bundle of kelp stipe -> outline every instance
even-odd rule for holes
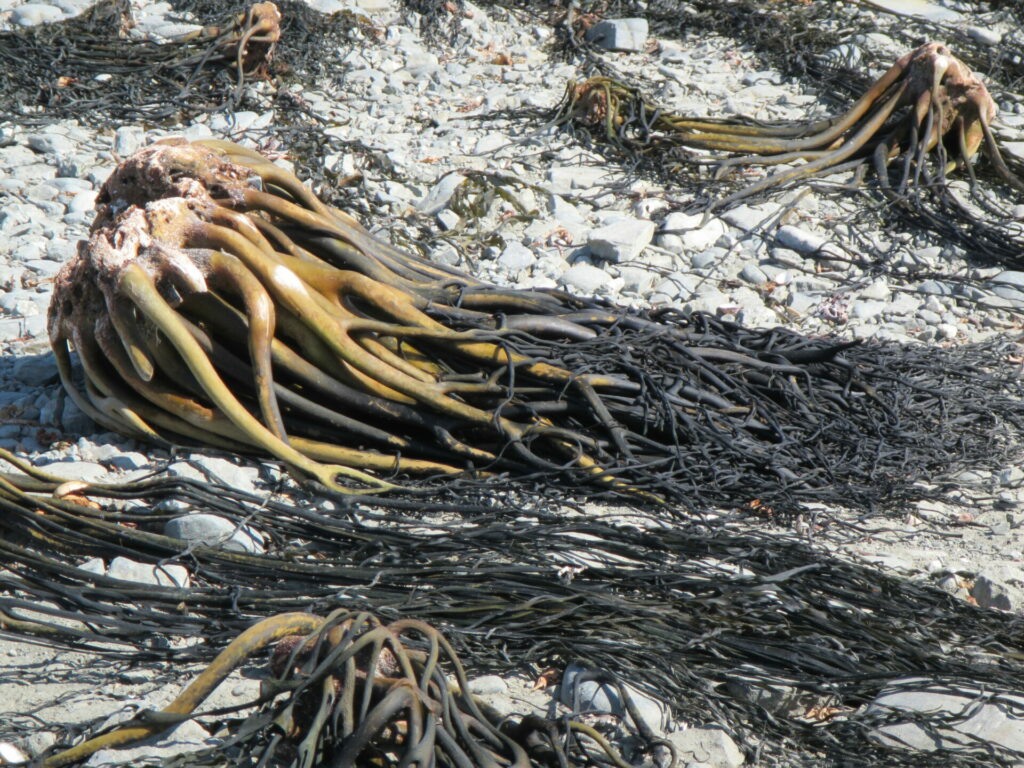
[[[128,121],[143,121],[157,125],[189,119],[202,114],[253,107],[262,111],[266,106],[246,102],[245,85],[272,79],[277,84],[303,79],[313,82],[330,68],[327,63],[348,41],[350,33],[365,22],[347,12],[326,16],[311,9],[306,3],[290,0],[274,3],[217,2],[211,5],[191,4],[203,21],[219,22],[173,40],[160,43],[133,36],[134,21],[130,4],[124,0],[103,0],[82,14],[68,21],[0,32],[0,61],[6,74],[5,87],[0,95],[0,119],[20,123],[48,123],[61,118],[72,118],[94,126],[117,127]]]
[[[1021,382],[1006,358],[1014,347],[998,343],[948,352],[808,337],[782,329],[755,331],[698,314],[636,313],[557,292],[501,288],[401,251],[370,235],[353,217],[318,200],[296,177],[256,153],[226,142],[168,140],[142,150],[115,170],[98,197],[100,208],[91,238],[57,276],[48,322],[63,385],[81,408],[102,425],[137,438],[173,443],[196,442],[240,453],[264,453],[332,490],[394,490],[414,477],[467,478],[483,483],[499,473],[688,506],[764,504],[791,512],[801,500],[869,508],[898,506],[914,494],[913,484],[972,464],[1005,462],[1020,449],[1019,429],[1001,431],[1006,438],[993,446],[995,428],[1022,423]],[[72,350],[83,364],[84,382],[75,378]]]
[[[7,570],[0,576],[0,621],[8,634],[115,660],[167,659],[178,694],[173,704],[106,733],[47,721],[60,735],[43,765],[66,765],[98,746],[123,746],[203,710],[202,700],[231,667],[272,647],[266,699],[254,712],[213,714],[225,741],[203,757],[183,757],[184,764],[240,765],[272,755],[277,764],[346,764],[355,755],[396,765],[430,746],[440,765],[611,765],[612,753],[570,723],[512,716],[495,734],[498,718],[465,695],[464,678],[493,673],[529,675],[577,662],[661,701],[685,724],[723,726],[758,766],[987,766],[1012,764],[1012,757],[981,741],[954,754],[908,752],[880,745],[870,733],[883,722],[920,721],[923,728],[947,729],[958,714],[889,712],[864,706],[889,688],[983,690],[992,705],[1024,687],[1019,618],[977,608],[942,591],[838,559],[787,534],[753,533],[721,526],[667,524],[650,514],[622,508],[597,515],[525,495],[461,494],[434,501],[342,496],[288,503],[183,479],[151,480],[112,489],[10,473],[0,483],[0,547]],[[218,514],[263,533],[266,554],[247,554],[163,536],[167,518],[187,511]],[[77,566],[91,556],[124,556],[153,566],[186,565],[191,586],[159,586],[118,580]],[[0,739],[17,740],[40,728],[38,719],[0,717]],[[656,739],[625,714],[617,727],[637,740],[636,762]],[[194,681],[181,680],[180,662],[210,664]],[[458,688],[447,688],[437,671],[451,676]]]

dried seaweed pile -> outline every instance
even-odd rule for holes
[[[893,680],[920,675],[943,684],[974,685],[993,695],[1018,693],[1024,685],[1019,618],[975,608],[944,593],[843,561],[787,536],[731,532],[728,526],[667,525],[646,514],[626,511],[600,518],[537,498],[465,494],[435,502],[345,497],[295,503],[249,497],[230,489],[181,480],[154,480],[121,488],[66,489],[60,483],[9,475],[0,485],[0,550],[9,570],[0,576],[0,612],[7,633],[118,659],[209,660],[210,671],[179,696],[178,710],[195,705],[224,668],[285,634],[314,634],[326,626],[314,617],[344,609],[312,645],[286,641],[270,655],[276,696],[251,715],[218,715],[235,736],[195,764],[253,764],[267,749],[287,766],[309,754],[322,759],[358,745],[350,736],[357,731],[391,742],[400,756],[417,745],[401,739],[403,722],[413,729],[408,700],[396,692],[383,711],[382,683],[363,699],[363,681],[372,662],[382,677],[404,678],[406,648],[416,680],[432,700],[445,696],[424,663],[458,675],[457,655],[470,677],[487,673],[532,674],[577,660],[629,683],[668,704],[679,721],[726,726],[757,766],[919,765],[988,766],[1010,764],[978,744],[972,757],[885,750],[866,736],[885,716],[862,708]],[[517,751],[503,739],[540,732],[564,747],[568,766],[610,762],[589,739],[563,741],[568,723],[509,722],[501,738],[481,724],[453,741],[484,745],[468,762],[453,761],[442,730],[453,727],[455,710],[497,725],[453,694],[428,742],[442,747],[439,764],[491,765],[484,752],[501,764]],[[194,545],[160,535],[171,498],[191,509],[222,514],[266,533],[267,554],[251,555]],[[185,564],[193,574],[190,588],[142,586],[76,568],[85,557],[117,554],[152,564]],[[754,694],[736,695],[737,676],[750,687],[791,686],[797,699],[815,703],[764,710]],[[39,726],[32,718],[0,718],[0,739],[13,739]],[[533,739],[529,764],[556,765],[559,750],[541,750]],[[93,734],[72,728],[51,754]],[[136,727],[166,727],[174,718],[142,716]],[[207,642],[174,648],[167,639],[198,636]],[[392,630],[382,631],[359,611],[370,611]],[[620,728],[637,732],[627,717]]]
[[[929,350],[809,338],[782,329],[755,331],[705,317],[630,312],[560,293],[497,288],[459,271],[424,261],[371,236],[352,217],[319,201],[295,177],[255,153],[225,142],[170,140],[142,150],[115,170],[98,198],[101,208],[90,242],[58,275],[50,315],[50,335],[66,390],[97,423],[140,439],[205,444],[236,452],[269,454],[328,488],[394,490],[420,476],[488,482],[496,473],[536,478],[537,482],[590,487],[592,493],[671,501],[691,509],[763,503],[789,513],[808,500],[868,509],[899,507],[918,493],[913,484],[975,463],[998,464],[1018,455],[1024,405],[1010,344],[963,349],[942,360]],[[70,355],[73,349],[83,364],[85,381],[77,382]],[[993,446],[991,435],[1005,425],[1005,440]]]
[[[997,46],[984,46],[944,27],[915,20],[893,34],[914,48],[872,85],[865,74],[869,65],[880,66],[848,41],[875,30],[870,17],[830,3],[679,3],[669,0],[637,8],[628,3],[585,5],[567,20],[571,48],[602,75],[568,87],[566,99],[553,120],[567,126],[588,145],[605,146],[643,172],[691,192],[703,209],[726,208],[754,195],[762,198],[776,187],[845,170],[873,171],[883,202],[878,207],[883,217],[938,234],[984,262],[1021,268],[1024,232],[1013,211],[1024,190],[1024,164],[1017,156],[1000,152],[998,138],[989,127],[980,143],[981,123],[990,124],[997,113],[996,103],[1019,103],[1024,53],[1017,35],[1007,35]],[[819,90],[825,103],[848,104],[847,99],[857,98],[843,115],[797,123],[772,123],[740,118],[717,119],[678,114],[645,96],[646,84],[622,72],[581,40],[584,30],[598,18],[635,13],[649,18],[653,34],[691,39],[702,30],[727,35],[758,52],[765,62]],[[995,97],[982,96],[987,105],[976,120],[963,110],[976,99],[966,93],[987,88],[969,67],[984,76]],[[754,168],[783,164],[784,170],[753,182],[729,180]],[[914,39],[922,31],[955,39],[956,59],[945,46]],[[942,50],[940,66],[924,65],[928,48]],[[896,69],[901,71],[891,88],[877,89]],[[915,68],[919,75],[932,74],[913,85]],[[779,28],[793,30],[792,34],[777,35]],[[973,158],[979,145],[985,158]]]
[[[275,85],[297,81],[314,82],[332,67],[332,63],[350,44],[352,30],[366,23],[346,12],[325,17],[302,2],[285,0],[277,4],[232,2],[176,4],[176,10],[196,13],[192,18],[218,23],[177,40],[161,43],[132,37],[133,18],[129,4],[123,0],[103,0],[84,13],[68,21],[0,32],[0,61],[6,74],[5,88],[0,93],[0,121],[49,123],[56,119],[71,118],[99,127],[117,127],[129,121],[143,121],[151,125],[173,125],[201,114],[249,108],[262,111],[268,107],[248,90],[248,86],[273,78]],[[295,106],[286,102],[277,105],[285,110]]]

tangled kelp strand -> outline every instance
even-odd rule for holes
[[[853,758],[884,766],[927,765],[936,757],[883,749],[866,736],[874,724],[912,716],[868,714],[860,709],[895,679],[921,675],[948,686],[968,682],[997,695],[1014,693],[1022,684],[1018,618],[968,605],[938,590],[834,557],[789,535],[731,531],[726,527],[670,526],[650,515],[624,509],[615,517],[599,519],[523,495],[504,505],[484,496],[426,502],[337,496],[337,509],[263,499],[194,481],[167,479],[87,491],[103,512],[74,503],[53,504],[51,483],[29,493],[13,490],[28,483],[23,475],[10,475],[3,491],[3,551],[12,573],[3,577],[0,610],[29,622],[40,620],[39,607],[51,606],[65,617],[38,640],[124,658],[210,659],[253,622],[287,612],[371,611],[386,623],[414,618],[444,630],[471,675],[557,667],[578,660],[613,674],[666,703],[687,723],[721,723],[749,750],[756,737],[764,765],[836,765]],[[194,508],[250,519],[282,542],[302,538],[313,546],[256,556],[191,546],[149,532],[162,524],[118,511],[106,499],[177,499]],[[807,723],[795,716],[767,715],[755,702],[731,697],[721,687],[740,670],[755,685],[784,685],[830,697],[843,716]],[[180,559],[195,572],[192,590],[144,586],[98,576],[74,567],[83,554],[118,552],[149,563]],[[234,723],[244,751],[255,759],[274,733],[273,719],[256,713]],[[942,755],[953,766],[1010,765],[1011,758],[979,743],[975,755]],[[287,687],[270,711],[280,712],[308,697]],[[209,641],[180,648],[141,640],[197,636]],[[216,749],[202,761],[222,765],[238,754]],[[0,725],[0,739],[18,736],[20,726],[14,721]],[[558,578],[557,570],[571,564],[574,578]],[[7,631],[25,632],[28,626],[7,625]],[[315,721],[298,714],[296,727]],[[303,688],[318,701],[313,683]],[[942,719],[921,717],[935,727]]]
[[[195,10],[200,20],[217,23],[175,40],[159,43],[146,39],[135,39],[128,33],[133,23],[129,6],[121,0],[102,0],[79,16],[63,22],[0,32],[0,58],[9,79],[0,97],[0,121],[49,123],[55,119],[72,118],[97,126],[116,127],[134,119],[156,124],[190,119],[201,114],[236,110],[246,106],[266,108],[253,103],[244,86],[274,79],[275,85],[292,82],[299,76],[318,78],[329,67],[324,60],[348,42],[351,32],[364,26],[366,20],[344,12],[325,17],[302,2],[283,0],[279,3],[219,2],[181,10]]]

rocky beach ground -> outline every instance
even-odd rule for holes
[[[394,0],[317,0],[309,4],[320,12],[355,11],[365,22],[341,56],[342,80],[286,87],[325,123],[324,135],[359,143],[359,151],[323,158],[335,179],[360,174],[353,187],[336,191],[367,226],[396,242],[499,283],[601,296],[622,305],[678,307],[762,327],[783,325],[808,333],[948,347],[1024,331],[1024,273],[985,263],[956,245],[920,230],[864,232],[860,211],[877,203],[864,191],[835,192],[851,180],[843,175],[781,191],[767,202],[739,206],[711,218],[690,212],[680,191],[609,161],[555,127],[513,119],[515,109],[553,110],[569,81],[580,76],[580,62],[554,52],[552,16],[544,11],[460,5],[455,37],[426,36],[419,16]],[[278,468],[196,451],[168,452],[101,431],[63,394],[48,343],[46,313],[55,275],[88,231],[98,190],[119,159],[157,139],[172,135],[226,138],[265,150],[266,129],[279,117],[269,109],[202,116],[185,125],[156,128],[138,123],[100,131],[79,120],[0,125],[0,446],[70,480],[120,482],[159,470],[261,493],[277,480]],[[942,478],[951,488],[944,502],[925,502],[899,519],[862,519],[824,546],[939,587],[983,606],[1019,614],[1024,607],[1024,470],[1014,465]],[[812,86],[769,68],[740,38],[687,36],[658,39],[638,20],[609,19],[617,48],[600,54],[621,71],[640,73],[661,102],[683,113],[796,121],[829,111]],[[91,656],[49,649],[8,637],[0,643],[0,718],[85,722],[137,704],[156,709],[174,695],[144,667],[118,669]],[[903,51],[890,33],[908,20],[868,5],[838,4],[874,20],[876,32],[849,39],[835,55],[893,58]],[[973,3],[944,2],[941,22],[991,46],[1013,33],[1004,16]],[[724,731],[694,726],[676,738],[693,765],[739,766],[744,756]],[[525,673],[518,678],[480,678],[473,685],[501,711],[548,710],[551,692],[533,691]],[[169,39],[209,23],[174,12],[169,3],[133,0],[134,36]],[[11,28],[56,22],[84,11],[83,2],[24,3],[0,0],[0,26]],[[191,720],[158,744],[138,748],[134,756],[178,754],[215,736]],[[1005,146],[1024,155],[1024,98],[1002,102],[996,130]],[[218,690],[211,708],[255,696],[257,669],[243,668]],[[88,566],[142,583],[188,576],[160,573],[123,559]],[[891,241],[885,268],[856,256],[863,241]],[[51,746],[56,736],[43,728],[19,749],[32,756]],[[259,534],[228,527],[234,546],[252,551],[262,546]],[[218,536],[218,521],[211,519],[183,538]],[[89,759],[92,766],[121,762],[127,755],[104,752]],[[1024,731],[1018,723],[1004,738],[1021,749]],[[1024,198],[1013,211],[1024,222]]]

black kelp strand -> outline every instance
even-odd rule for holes
[[[247,764],[268,749],[289,766],[296,743],[312,731],[322,755],[343,748],[358,723],[334,713],[336,697],[315,695],[332,675],[349,681],[336,690],[361,691],[369,656],[344,656],[346,646],[368,632],[363,649],[380,642],[420,670],[443,634],[454,646],[440,655],[441,667],[455,673],[456,651],[469,675],[530,671],[577,661],[609,671],[670,705],[676,718],[695,724],[719,722],[749,751],[759,744],[761,765],[926,765],[938,756],[888,751],[866,737],[871,727],[886,718],[860,708],[897,679],[924,676],[938,685],[968,684],[994,695],[1015,693],[1024,685],[1024,651],[1019,617],[975,608],[943,592],[834,557],[788,534],[735,531],[730,524],[666,523],[651,513],[623,508],[598,517],[524,493],[440,496],[429,502],[344,496],[291,503],[182,479],[156,479],[129,486],[87,489],[102,511],[4,485],[4,557],[11,571],[0,597],[0,620],[7,631],[59,646],[125,659],[207,660],[207,678],[256,649],[251,638],[314,633],[308,644],[277,645],[270,671],[285,682],[293,668],[305,670],[253,715],[228,718],[235,737],[200,760],[203,765]],[[153,512],[153,522],[135,522],[162,499],[258,524],[272,542],[266,555],[250,555],[194,546],[158,535],[165,516]],[[86,532],[94,552],[125,552],[144,562],[183,562],[194,572],[190,589],[133,585],[75,568],[82,555],[59,544]],[[787,685],[816,696],[839,715],[807,720],[804,712],[767,714],[760,706],[728,693],[737,674],[757,685]],[[974,755],[941,756],[954,766],[1010,765],[1010,756],[978,750]],[[208,642],[177,649],[157,640],[199,636]],[[0,738],[15,737],[26,725],[13,719],[0,725]],[[369,696],[384,720],[387,685]],[[272,738],[285,710],[293,724],[277,742]],[[356,723],[318,729],[318,722]],[[498,753],[512,747],[496,736]],[[333,631],[357,621],[362,629]],[[431,697],[451,695],[431,687]],[[41,527],[38,518],[60,520]],[[342,658],[358,659],[353,669]]]

